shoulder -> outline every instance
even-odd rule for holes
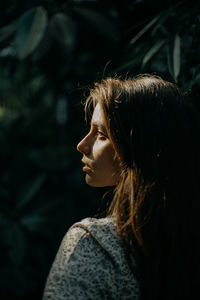
[[[67,232],[62,241],[59,251],[62,251],[64,256],[68,257],[72,254],[76,253],[79,255],[81,251],[82,256],[85,252],[88,256],[88,258],[92,259],[92,257],[96,258],[96,252],[104,252],[111,260],[115,256],[115,252],[119,253],[120,243],[121,243],[116,230],[115,223],[113,218],[104,218],[100,219],[92,218],[86,218],[79,222],[73,224]]]
[[[69,247],[69,243],[73,241],[73,249],[77,249],[73,252],[79,256],[86,257],[84,260],[86,264],[94,267],[93,270],[100,278],[103,277],[109,281],[111,277],[115,279],[115,284],[119,286],[118,293],[122,290],[124,299],[126,299],[125,294],[127,293],[133,295],[133,291],[135,291],[135,295],[138,295],[139,287],[138,281],[133,273],[127,260],[126,250],[122,241],[117,232],[115,218],[111,217],[107,217],[105,218],[86,218],[81,221],[74,224],[69,230],[63,240],[63,248],[66,249]],[[136,261],[132,258],[133,266],[137,267]],[[137,299],[133,297],[132,299]]]
[[[57,299],[57,295],[64,295],[70,297],[66,299],[117,299],[120,294],[123,293],[123,299],[136,299],[138,294],[138,286],[137,282],[129,268],[123,251],[123,247],[117,233],[114,219],[110,218],[101,219],[87,218],[73,225],[68,231],[63,239],[49,275],[45,291],[45,296],[48,295],[49,299]],[[135,296],[130,298],[130,293]],[[59,299],[65,299],[61,297]]]
[[[97,247],[101,247],[103,249],[112,256],[117,254],[122,247],[122,244],[117,232],[114,218],[103,218],[99,219],[93,218],[88,218],[84,219],[80,222],[76,223],[71,227],[66,236],[65,239],[68,240],[69,235],[77,241],[80,239],[86,239],[89,237],[94,241]]]
[[[75,234],[81,235],[81,231],[83,235],[83,233],[88,233],[95,237],[100,238],[98,239],[103,239],[107,236],[109,235],[114,237],[117,238],[116,227],[114,218],[108,217],[106,218],[99,218],[101,219],[93,218],[86,218],[81,221],[76,223],[71,226],[67,233],[68,235],[71,231],[72,232]]]

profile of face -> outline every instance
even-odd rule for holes
[[[84,165],[83,170],[86,174],[86,181],[88,185],[96,187],[101,187],[112,186],[116,185],[119,179],[120,169],[119,162],[115,156],[115,151],[106,131],[105,122],[103,112],[101,107],[98,103],[94,110],[92,117],[91,123],[91,127],[89,132],[77,146],[77,150],[83,154],[82,161]]]

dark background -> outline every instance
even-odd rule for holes
[[[103,205],[101,198],[104,191],[86,186],[81,169],[81,156],[76,150],[76,146],[87,130],[84,121],[83,107],[81,103],[93,82],[108,76],[121,75],[134,75],[139,73],[154,72],[166,79],[177,83],[182,89],[191,95],[191,99],[199,107],[200,65],[200,1],[138,1],[90,0],[41,1],[26,0],[16,1],[7,0],[0,3],[0,158],[1,162],[0,187],[0,300],[15,299],[25,300],[41,299],[45,281],[50,267],[62,238],[71,224],[87,216],[94,216]]]

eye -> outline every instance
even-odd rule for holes
[[[95,132],[95,134],[98,138],[98,139],[102,140],[106,140],[107,137],[102,131],[98,130]]]

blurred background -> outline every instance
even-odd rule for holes
[[[87,216],[93,216],[104,206],[102,198],[103,190],[90,188],[85,183],[82,171],[81,154],[76,151],[76,145],[86,132],[82,103],[94,81],[98,81],[105,77],[125,74],[132,76],[139,73],[155,73],[166,79],[177,83],[182,89],[191,95],[191,100],[199,107],[200,67],[200,2],[196,1],[114,0],[53,0],[24,1],[8,0],[0,3],[0,160],[1,164],[0,181],[0,299],[30,300],[41,299],[45,281],[61,240],[69,226]]]

